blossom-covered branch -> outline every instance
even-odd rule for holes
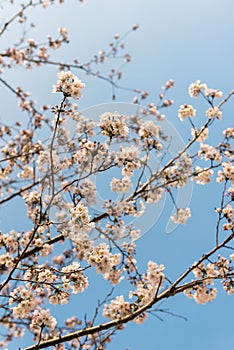
[[[167,111],[175,102],[167,97],[174,87],[174,80],[168,80],[158,95],[158,100],[141,106],[149,96],[146,91],[133,90],[136,94],[133,113],[114,111],[108,106],[105,111],[88,117],[80,111],[77,102],[86,93],[85,84],[74,72],[79,69],[106,81],[117,89],[122,70],[112,68],[108,76],[100,74],[96,68],[107,60],[121,60],[126,63],[132,59],[124,50],[123,37],[116,35],[108,50],[100,52],[83,65],[76,58],[71,64],[59,62],[50,58],[51,52],[70,42],[66,28],[60,27],[58,38],[49,37],[45,43],[38,43],[24,32],[18,43],[7,49],[1,49],[0,60],[1,72],[0,83],[17,99],[19,110],[27,115],[26,122],[2,117],[0,126],[1,150],[0,169],[0,205],[12,215],[12,228],[3,226],[0,235],[1,327],[2,339],[0,347],[5,349],[9,342],[24,337],[30,345],[24,350],[35,350],[54,346],[56,350],[62,350],[65,342],[70,349],[104,349],[116,333],[124,329],[124,325],[130,322],[143,323],[152,311],[157,312],[158,303],[180,293],[200,304],[211,302],[217,297],[217,282],[221,282],[224,292],[231,296],[234,292],[234,256],[233,252],[234,226],[234,152],[233,147],[234,131],[233,124],[223,130],[218,142],[212,142],[212,134],[216,125],[222,126],[222,119],[226,118],[222,106],[232,102],[233,90],[224,98],[221,90],[210,88],[199,80],[189,86],[188,93],[192,101],[202,99],[207,107],[199,120],[196,116],[198,108],[187,102],[178,108],[178,121],[186,123],[192,128],[186,144],[179,143],[176,131],[170,133],[165,127]],[[187,221],[193,219],[193,211],[188,204],[182,205],[177,199],[180,191],[193,183],[197,186],[207,186],[212,182],[218,185],[220,200],[213,204],[215,218],[212,229],[213,245],[202,252],[196,261],[188,261],[184,271],[178,271],[177,276],[172,279],[163,261],[155,262],[148,256],[147,268],[140,267],[137,251],[137,239],[147,232],[139,228],[139,221],[144,222],[147,210],[160,204],[167,198],[173,208],[173,213],[168,218],[173,225],[186,225]],[[38,108],[37,104],[23,88],[14,86],[4,76],[5,72],[18,66],[28,69],[59,65],[57,78],[48,94],[48,100],[53,92],[60,102],[53,106],[45,104]],[[27,10],[61,3],[65,1],[40,1],[30,1],[18,10],[5,22],[0,33],[3,38],[13,22],[28,23]],[[92,303],[97,304],[92,313],[72,308],[74,313],[67,317],[56,314],[56,309],[62,305],[70,314],[74,301],[79,304],[81,293],[94,290]],[[101,303],[96,292],[96,285],[103,283]],[[180,145],[174,153],[173,140]],[[136,30],[139,26],[134,26],[130,32]]]

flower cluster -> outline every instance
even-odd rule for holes
[[[207,287],[206,283],[204,283],[199,286],[195,288],[194,289],[194,290],[186,290],[184,293],[187,297],[192,299],[192,298],[199,304],[204,304],[208,302],[212,302],[216,297],[217,293],[217,289],[213,287],[211,288]],[[194,291],[194,293],[192,292]]]
[[[91,250],[93,246],[93,242],[91,241],[89,236],[87,234],[81,233],[75,234],[77,233],[70,232],[69,235],[70,239],[71,238],[74,245],[74,251],[76,255],[77,258],[81,261],[83,260],[86,254],[86,252]]]
[[[29,317],[31,312],[38,306],[39,302],[39,301],[35,296],[35,292],[34,294],[31,290],[27,289],[21,285],[13,290],[10,294],[9,302],[9,306],[15,303],[17,303],[17,305],[13,307],[13,314],[15,318],[23,319]]]
[[[196,115],[196,111],[191,105],[185,104],[186,105],[181,105],[178,112],[179,119],[182,121],[186,118],[194,117]]]
[[[124,300],[124,296],[122,295],[117,297],[116,298],[116,299],[111,301],[111,303],[109,304],[105,304],[104,307],[103,312],[103,316],[108,318],[111,319],[120,319],[130,314],[131,310],[131,304],[128,302]]]
[[[234,227],[234,210],[231,204],[227,204],[224,208],[216,208],[216,212],[218,213],[222,213],[224,217],[225,219],[226,217],[227,222],[223,224],[223,230],[232,230]]]
[[[123,216],[121,215],[125,215],[137,217],[141,216],[144,212],[145,208],[144,202],[142,201],[139,202],[138,206],[135,201],[131,202],[122,200],[123,201],[118,201],[114,202],[110,201],[106,201],[105,205],[103,206],[105,207],[108,214],[116,218],[121,217]]]
[[[142,279],[137,282],[137,289],[133,292],[128,293],[130,298],[135,297],[137,298],[136,302],[132,303],[125,301],[123,295],[116,297],[116,299],[111,301],[110,304],[105,304],[103,311],[103,316],[112,319],[118,319],[122,318],[126,316],[139,307],[145,304],[153,299],[155,295],[159,288],[161,288],[164,280],[164,273],[163,275],[164,265],[159,265],[149,260],[148,265],[147,273],[142,276]],[[144,314],[134,320],[138,323],[142,323],[147,316]]]
[[[138,169],[140,168],[139,153],[139,149],[135,146],[125,147],[125,148],[121,146],[120,148],[120,152],[117,153],[115,159],[116,163],[118,167],[122,167],[123,165],[122,174],[124,176],[133,176],[133,173],[134,169]]]
[[[155,124],[152,120],[147,120],[149,121],[146,121],[141,125],[138,133],[141,138],[147,138],[145,139],[152,138],[159,138],[160,128],[160,126]]]
[[[198,98],[200,94],[202,94],[207,97],[211,97],[212,99],[217,98],[221,98],[223,94],[222,91],[208,88],[206,84],[200,82],[202,81],[198,80],[194,83],[190,84],[188,91],[191,98]]]
[[[208,168],[202,169],[201,167],[197,166],[196,166],[194,174],[192,178],[193,181],[196,181],[197,184],[205,185],[211,181],[211,176],[213,175],[214,171]]]
[[[148,186],[146,189],[146,193],[144,197],[144,199],[147,201],[145,202],[150,204],[153,203],[157,203],[162,197],[163,192],[164,194],[164,189],[156,186],[154,187]]]
[[[178,187],[182,187],[186,185],[189,175],[190,177],[191,171],[192,161],[188,154],[184,153],[171,167],[167,167],[164,172],[164,177],[165,183],[167,186]]]
[[[219,151],[219,150],[212,146],[205,144],[201,143],[200,146],[200,150],[198,152],[198,156],[199,156],[204,159],[219,162],[222,160],[222,157]]]
[[[196,138],[196,141],[199,142],[203,142],[207,139],[209,134],[209,130],[208,128],[204,128],[200,130],[197,130],[193,128],[191,130],[191,134],[193,138]]]
[[[1,273],[8,273],[8,269],[13,267],[14,265],[14,259],[12,259],[10,253],[8,252],[4,254],[1,254],[0,259],[0,265]]]
[[[73,262],[72,265],[67,266],[62,268],[62,272],[63,276],[62,277],[63,286],[66,290],[70,290],[71,289],[73,294],[75,294],[83,292],[88,286],[88,279],[87,277],[83,275],[80,265],[78,262]]]
[[[143,275],[141,280],[137,282],[137,286],[136,290],[129,293],[129,297],[132,298],[134,295],[137,299],[137,303],[141,306],[151,301],[155,296],[157,291],[162,287],[164,280],[165,277],[163,272],[165,268],[163,264],[159,265],[153,261],[149,261],[148,266],[147,273]]]
[[[199,98],[197,97],[201,94],[202,90],[204,93],[207,89],[207,85],[203,83],[202,84],[200,80],[195,81],[197,82],[191,84],[189,87],[189,94],[191,98]]]
[[[121,115],[117,112],[113,113],[107,112],[100,116],[100,125],[99,125],[102,131],[102,135],[112,137],[114,136],[125,137],[129,134],[129,129],[126,123],[126,117],[122,115]]]
[[[38,170],[44,172],[44,173],[51,172],[51,156],[50,151],[46,150],[41,152],[40,153],[40,154],[37,161],[38,166]],[[54,169],[58,170],[60,162],[59,156],[57,154],[55,150],[53,150],[52,155],[53,161],[53,165]]]
[[[97,193],[95,184],[88,178],[89,179],[86,179],[82,182],[80,183],[79,187],[76,187],[73,192],[76,196],[78,195],[86,201],[88,205],[95,203],[96,196],[96,192]]]
[[[111,190],[112,192],[123,193],[127,193],[130,189],[132,185],[130,177],[126,176],[121,179],[114,178],[112,179],[110,184]]]
[[[96,171],[101,167],[107,166],[111,163],[111,159],[108,155],[108,144],[106,143],[102,143],[94,141],[94,142],[91,141],[86,139],[82,139],[79,143],[79,147],[74,153],[72,156],[72,162],[78,165],[79,166],[78,171],[81,173],[85,172]]]
[[[84,83],[80,80],[70,71],[63,71],[59,73],[58,74],[58,79],[57,83],[53,87],[52,93],[58,92],[62,92],[66,97],[72,97],[75,99],[79,99],[81,96],[81,92],[85,87]]]
[[[34,171],[32,167],[28,166],[26,166],[21,172],[17,174],[18,177],[22,179],[33,179],[34,175]]]
[[[84,134],[88,136],[94,136],[95,134],[94,127],[95,129],[96,123],[92,120],[90,120],[82,115],[80,115],[80,113],[76,111],[72,111],[70,115],[70,116],[72,119],[77,121],[76,128],[76,133],[79,135]],[[75,108],[77,108],[77,106],[72,106]]]
[[[3,244],[6,248],[7,246],[7,251],[13,253],[17,252],[18,248],[19,250],[19,245],[20,233],[15,231],[16,230],[12,230],[7,234],[0,234],[0,243],[1,247]],[[0,257],[0,264],[1,266],[4,260],[3,258],[2,260],[2,254]]]
[[[102,243],[97,246],[93,248],[90,252],[87,252],[86,259],[90,265],[95,267],[97,273],[101,273],[103,274],[108,273],[116,266],[120,263],[120,254],[111,254],[109,250],[107,245],[104,243]]]
[[[28,217],[34,222],[38,220],[40,213],[41,199],[40,194],[36,191],[30,191],[29,193],[25,192],[23,195],[23,199],[24,197],[27,206],[28,212]]]
[[[49,284],[47,283],[52,283],[56,281],[57,281],[57,277],[51,270],[51,269],[46,268],[42,265],[38,265],[38,267],[36,271],[31,270],[27,270],[24,275],[24,279],[26,280],[38,282],[42,285],[43,285],[43,283]],[[30,287],[30,283],[28,283],[27,286]]]
[[[113,238],[115,241],[128,238],[130,238],[131,241],[133,241],[137,240],[140,236],[141,230],[139,229],[134,228],[134,226],[130,224],[131,225],[124,225],[124,222],[120,220],[118,224],[119,225],[111,223],[113,222],[108,221],[106,225],[106,228],[108,236]]]
[[[74,232],[81,233],[85,233],[89,232],[93,229],[95,225],[93,225],[95,224],[90,222],[90,218],[89,214],[88,209],[86,206],[81,203],[78,203],[77,206],[76,206],[70,210],[71,222],[72,230],[73,228]]]
[[[216,118],[220,120],[222,117],[222,111],[216,106],[217,107],[212,107],[207,110],[206,112],[206,116],[211,119]]]
[[[191,217],[191,213],[190,208],[187,208],[183,209],[181,208],[176,210],[178,211],[172,216],[171,215],[171,220],[176,223],[181,224],[187,223],[186,222],[189,217]]]
[[[53,305],[57,305],[59,304],[63,305],[68,303],[69,302],[70,294],[67,292],[61,289],[57,289],[55,292],[50,294],[48,298],[49,303]]]
[[[195,300],[197,303],[202,304],[213,301],[216,297],[217,293],[217,289],[213,287],[209,287],[214,283],[214,279],[219,278],[223,279],[223,287],[226,292],[231,295],[234,291],[234,287],[231,279],[226,277],[231,270],[231,267],[227,258],[219,256],[217,261],[213,263],[208,263],[206,267],[204,263],[201,263],[193,269],[193,273],[196,279],[201,280],[198,284],[191,288],[186,289],[184,293],[188,297]]]
[[[218,171],[218,175],[217,182],[221,182],[225,180],[230,180],[234,185],[234,167],[231,162],[224,162],[223,161],[222,166],[223,169]]]
[[[40,327],[49,327],[51,331],[52,330],[56,327],[57,322],[55,318],[54,317],[50,315],[50,310],[48,309],[38,309],[34,311],[33,316],[32,323],[31,321],[30,328],[32,329],[39,326]]]
[[[230,128],[227,128],[227,129],[223,131],[223,136],[228,139],[231,138],[233,138],[234,140],[234,127]]]

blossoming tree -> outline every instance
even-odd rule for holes
[[[18,107],[29,117],[25,125],[17,120],[1,121],[0,130],[1,143],[0,176],[0,206],[13,206],[17,221],[17,205],[26,205],[26,218],[20,218],[25,224],[24,231],[12,230],[0,234],[1,308],[1,332],[3,336],[0,346],[4,348],[10,343],[21,337],[28,339],[28,350],[48,348],[63,349],[105,349],[115,333],[124,329],[124,325],[129,322],[143,323],[152,310],[163,300],[182,293],[199,304],[209,303],[215,299],[217,292],[215,284],[221,281],[224,291],[230,295],[234,292],[233,262],[234,258],[232,243],[234,236],[233,212],[232,203],[234,199],[234,155],[232,145],[234,130],[233,126],[223,131],[223,137],[217,145],[209,145],[206,141],[211,125],[215,123],[222,123],[222,106],[229,101],[234,91],[224,97],[221,91],[209,88],[198,80],[189,86],[189,94],[192,99],[204,99],[208,106],[202,125],[197,126],[195,116],[197,111],[189,104],[181,105],[178,112],[179,120],[191,123],[191,136],[189,142],[174,156],[168,159],[168,148],[171,141],[160,125],[166,119],[162,111],[172,105],[173,101],[165,97],[175,83],[170,79],[159,94],[159,101],[137,109],[134,115],[107,111],[100,115],[98,123],[82,114],[75,102],[85,94],[85,84],[76,76],[76,71],[81,70],[105,80],[116,90],[122,72],[113,67],[108,75],[102,75],[95,67],[111,58],[115,59],[120,54],[125,63],[130,61],[130,55],[125,52],[121,36],[116,34],[108,52],[102,51],[87,63],[82,65],[76,59],[72,62],[56,62],[51,57],[56,49],[70,41],[66,28],[59,28],[59,38],[48,37],[47,43],[40,44],[23,33],[18,43],[6,49],[0,48],[0,83],[18,99]],[[174,206],[174,213],[170,218],[177,224],[185,224],[192,214],[188,207],[177,207],[176,192],[192,181],[202,186],[212,181],[219,182],[221,201],[216,209],[217,215],[214,236],[214,246],[184,271],[178,271],[178,278],[171,280],[162,261],[152,262],[150,255],[146,272],[139,270],[136,258],[137,240],[141,233],[134,220],[143,214],[147,205],[153,205],[161,200],[164,195],[168,195]],[[44,105],[39,108],[22,87],[13,87],[4,77],[5,72],[18,66],[29,69],[54,65],[59,67],[58,77],[51,91],[60,97],[60,103],[52,107]],[[98,303],[93,317],[89,319],[75,312],[64,320],[53,315],[54,305],[79,303],[79,296],[91,286],[95,277],[93,272],[101,276],[113,288],[103,291],[103,301]],[[2,26],[0,33],[1,38],[15,21],[19,21],[19,26],[28,23],[27,10],[50,6],[55,3],[61,4],[65,1],[32,1],[25,2]],[[98,189],[94,180],[98,173],[103,179],[102,185],[106,196],[98,213],[94,206],[98,199]],[[147,96],[147,92],[135,90],[134,104],[138,107]],[[115,292],[125,278],[125,295]],[[150,162],[152,154],[158,161],[157,169],[152,169]],[[19,204],[12,204],[16,198],[20,199]]]

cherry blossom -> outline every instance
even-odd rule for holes
[[[176,145],[178,129],[171,135],[163,129],[168,117],[167,110],[175,103],[169,96],[175,82],[169,78],[154,99],[145,89],[126,88],[133,96],[137,113],[128,114],[107,110],[98,116],[87,116],[73,100],[81,100],[88,75],[106,82],[112,89],[112,99],[116,98],[116,91],[122,88],[119,84],[125,64],[129,64],[132,56],[125,50],[125,39],[128,34],[137,30],[139,25],[134,25],[127,34],[114,34],[108,48],[100,50],[88,61],[82,64],[78,58],[58,62],[53,55],[65,45],[69,45],[69,33],[67,28],[60,26],[56,36],[49,35],[40,43],[27,30],[31,13],[36,9],[65,4],[66,0],[30,1],[20,6],[20,10],[0,27],[0,38],[5,35],[13,22],[23,29],[17,45],[10,43],[0,51],[0,82],[16,99],[19,120],[10,120],[7,109],[1,117],[0,130],[1,145],[0,176],[0,205],[5,207],[12,219],[12,228],[0,231],[1,319],[1,331],[3,339],[0,343],[1,348],[5,349],[21,337],[30,350],[53,347],[62,350],[65,346],[77,349],[104,349],[113,336],[129,322],[143,323],[153,313],[158,314],[161,303],[181,293],[199,304],[211,302],[222,292],[231,296],[234,292],[234,257],[233,250],[234,228],[234,153],[233,149],[234,129],[231,125],[221,132],[217,142],[213,137],[216,126],[222,127],[225,111],[223,105],[231,102],[234,90],[224,97],[221,90],[211,88],[199,80],[189,86],[189,97],[196,99],[196,110],[191,104],[181,104],[177,116],[191,128],[191,135],[182,135],[185,142],[175,153],[172,145]],[[159,262],[152,262],[150,252],[145,251],[145,266],[138,251],[138,240],[145,232],[143,225],[148,208],[162,208],[162,220],[172,220],[174,227],[184,224],[184,232],[189,226],[188,218],[193,219],[193,210],[186,204],[177,203],[177,195],[189,185],[194,184],[194,192],[200,184],[208,191],[210,182],[216,185],[220,194],[220,200],[212,205],[214,224],[208,235],[214,235],[213,245],[193,261],[192,255],[175,277],[171,276],[162,254]],[[50,67],[54,69],[54,83],[52,92],[56,94],[56,105],[50,105],[53,96],[48,92],[46,103],[40,105],[31,93],[22,86],[14,87],[6,77],[9,70],[24,69],[30,74],[32,70]],[[95,305],[93,315],[81,313],[79,301],[87,295],[91,295],[90,305]],[[159,231],[156,220],[151,232],[160,238],[163,234],[161,226]],[[107,73],[102,67],[119,60],[123,63],[119,68],[114,64]],[[164,208],[164,198],[173,208],[171,217]],[[103,287],[101,301],[95,290],[97,282]],[[199,107],[200,98],[205,104],[206,112]],[[65,312],[58,315],[57,310],[62,307]],[[81,81],[79,71],[86,74]],[[150,235],[144,237],[151,244]],[[200,117],[192,119],[197,113]]]

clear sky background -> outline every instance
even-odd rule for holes
[[[234,4],[233,0],[193,0],[88,0],[84,6],[75,1],[70,0],[63,6],[37,11],[30,14],[39,27],[30,35],[43,40],[48,33],[55,35],[59,26],[65,26],[70,33],[71,45],[64,47],[58,55],[64,62],[76,57],[84,63],[100,50],[105,50],[115,33],[125,34],[135,23],[141,27],[127,39],[127,47],[133,61],[125,67],[121,85],[149,90],[151,102],[155,100],[163,84],[169,79],[175,79],[175,87],[168,96],[176,102],[174,106],[167,111],[167,118],[175,127],[186,142],[190,136],[190,125],[178,121],[177,110],[181,103],[193,103],[188,96],[187,89],[190,83],[198,79],[206,82],[208,86],[222,90],[225,96],[234,86]],[[219,287],[218,296],[212,304],[199,305],[182,295],[173,298],[161,306],[172,312],[186,317],[188,321],[165,314],[159,314],[163,321],[150,316],[143,325],[129,324],[124,331],[119,332],[108,346],[108,350],[123,350],[127,348],[134,350],[150,349],[213,350],[233,348],[234,340],[233,329],[234,323],[233,318],[234,304],[233,297],[229,297]],[[138,241],[138,259],[140,268],[145,269],[149,258],[166,266],[165,274],[172,279],[177,276],[211,247],[214,242],[215,215],[214,208],[219,205],[220,194],[215,183],[204,187],[195,185],[191,203],[192,219],[169,235],[164,232],[172,208],[171,203],[167,200],[162,215],[156,225]],[[40,103],[58,103],[58,96],[50,95],[51,87],[56,80],[56,68],[46,68],[26,73],[21,69],[7,73],[4,77],[17,86],[21,85],[30,91],[35,99]],[[79,103],[81,110],[97,104],[111,102],[111,90],[107,84],[97,79],[85,76],[81,71],[78,75],[87,83],[84,97]],[[96,296],[101,298],[103,282],[97,279],[93,288],[80,296],[80,302],[75,300],[73,307],[79,314],[95,305]],[[223,109],[223,120],[212,129],[213,137],[206,142],[216,142],[220,137],[222,128],[233,126],[233,101]],[[0,86],[2,98],[0,114],[5,114],[6,110],[16,117],[18,112],[14,105],[10,111],[8,106],[14,99]],[[12,214],[2,208],[1,219],[4,223],[5,230],[11,229]],[[117,102],[131,102],[133,95],[125,91],[117,90]],[[201,101],[195,104],[196,108],[200,107],[201,112],[198,116],[198,126],[205,118],[203,113],[207,106]],[[15,37],[15,32],[9,31],[0,46],[5,47]]]

